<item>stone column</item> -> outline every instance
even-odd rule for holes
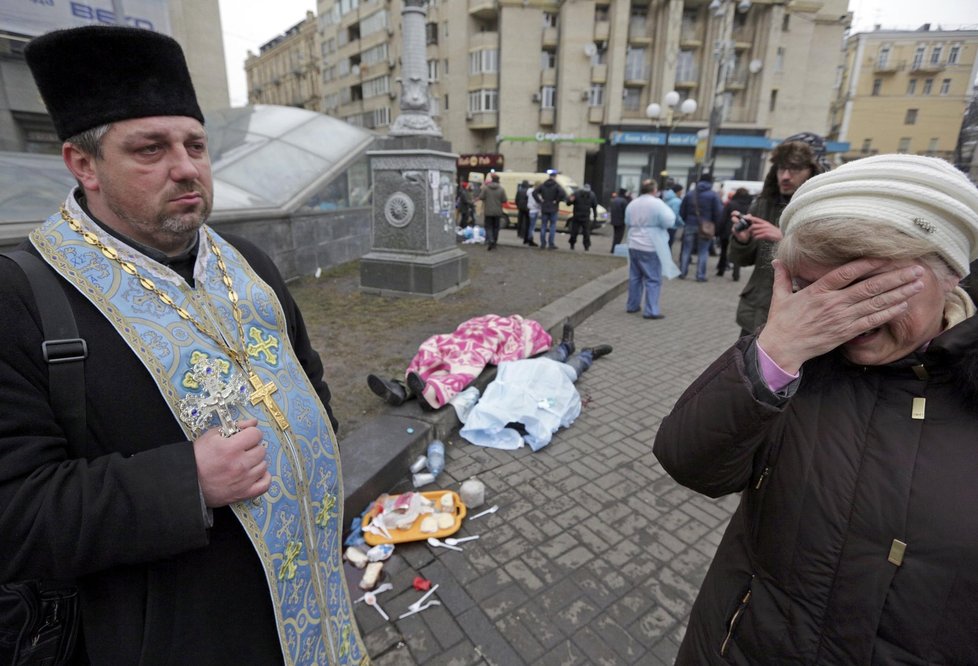
[[[400,111],[381,149],[368,152],[373,185],[373,237],[371,251],[360,260],[360,287],[362,291],[387,295],[441,297],[469,284],[467,254],[456,246],[454,215],[457,157],[430,115],[425,47],[425,0],[404,0],[402,14],[402,37],[403,43]]]

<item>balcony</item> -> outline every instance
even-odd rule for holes
[[[894,62],[896,61],[881,62],[877,61],[874,66],[873,70],[874,74],[886,75],[893,74],[906,68],[906,61]]]
[[[498,127],[498,112],[494,111],[484,111],[480,112],[466,112],[466,122],[467,128],[471,130],[490,129],[494,129]]]
[[[468,0],[468,11],[469,15],[478,20],[491,20],[497,17],[497,13],[496,0]]]
[[[607,65],[601,64],[603,65],[593,65],[591,68],[591,83],[607,83]]]
[[[599,42],[607,43],[610,33],[610,21],[596,21],[594,25],[594,32],[593,37],[594,41]]]
[[[498,88],[498,83],[499,75],[495,72],[471,74],[468,77],[468,90],[490,89],[494,89]]]
[[[543,31],[542,44],[544,48],[556,48],[558,44],[558,29],[555,27],[546,27]]]
[[[499,33],[494,31],[489,32],[480,32],[472,34],[469,38],[469,50],[497,49],[499,45]]]
[[[937,73],[942,71],[946,68],[944,63],[937,63],[923,62],[915,65],[911,65],[910,69],[911,73]]]

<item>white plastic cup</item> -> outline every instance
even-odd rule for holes
[[[485,500],[485,487],[483,483],[474,477],[472,477],[461,484],[459,494],[463,504],[468,508],[475,508],[484,504]]]

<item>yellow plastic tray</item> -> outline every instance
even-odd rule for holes
[[[392,539],[363,530],[364,541],[369,545],[373,546],[381,544],[398,543],[425,540],[429,537],[440,538],[450,536],[459,530],[467,511],[458,494],[449,490],[431,491],[420,493],[426,498],[433,501],[437,505],[441,497],[447,493],[453,496],[455,511],[455,521],[451,527],[431,533],[425,533],[421,531],[420,526],[424,516],[419,516],[409,529],[389,529]],[[362,518],[362,526],[366,527],[378,512],[378,508],[376,506]],[[395,495],[390,497],[399,497]]]

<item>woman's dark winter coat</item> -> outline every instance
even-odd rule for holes
[[[758,400],[745,369],[745,352],[755,341],[747,336],[721,356],[684,394],[658,431],[654,451],[664,468],[683,485],[713,497],[742,491],[741,502],[727,529],[697,599],[677,664],[761,664],[878,665],[978,664],[978,317],[973,317],[942,333],[925,351],[885,366],[858,367],[834,353],[806,362],[798,391],[790,398]],[[911,415],[920,398],[925,401],[923,419]],[[907,544],[901,558],[897,541]]]

